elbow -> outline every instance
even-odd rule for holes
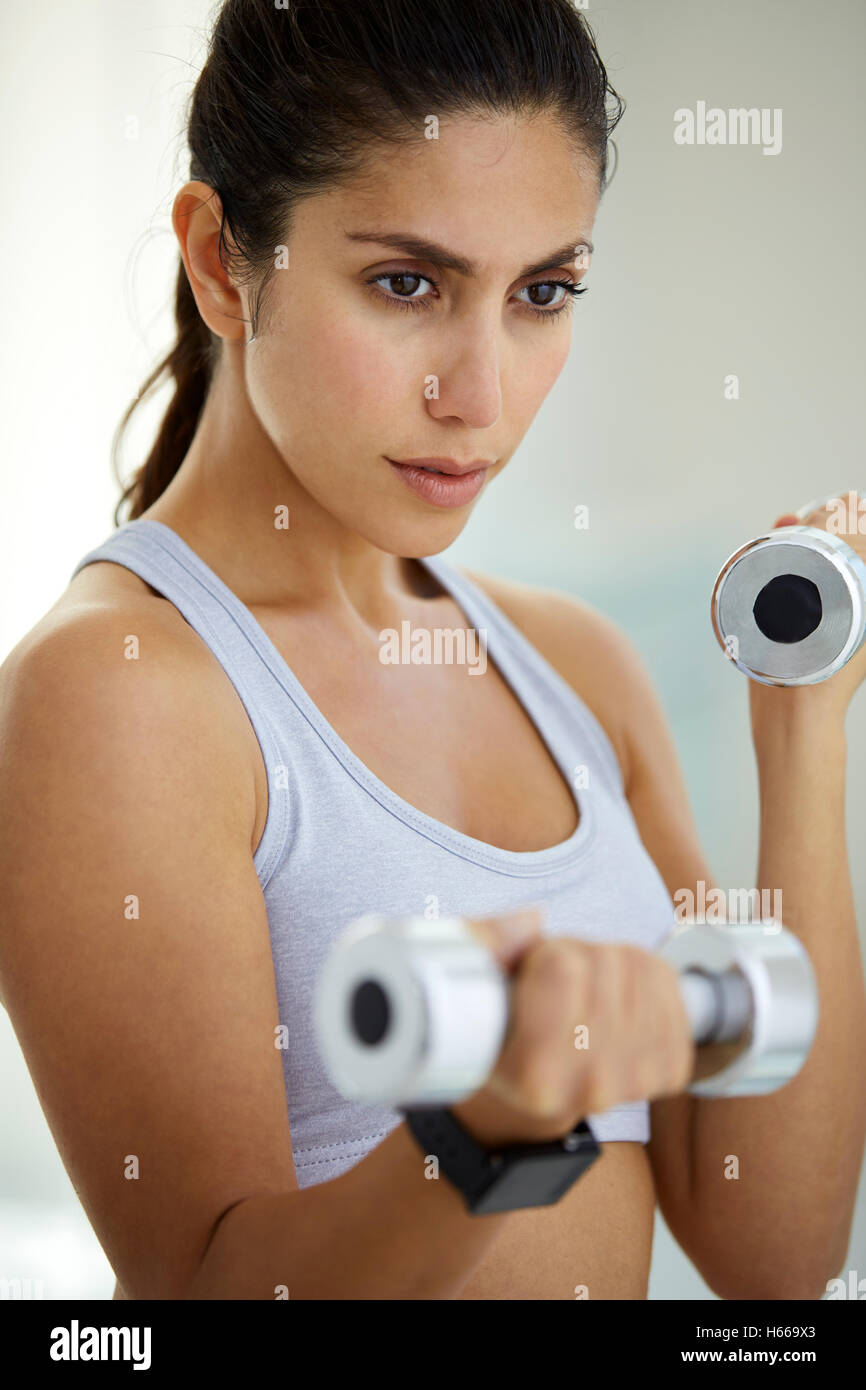
[[[236,1250],[230,1258],[223,1248],[229,1223],[228,1218],[236,1216],[250,1199],[244,1196],[226,1207],[220,1214],[212,1226],[208,1240],[192,1277],[188,1280],[180,1297],[186,1301],[209,1300],[253,1297],[243,1287],[243,1260],[239,1261]]]
[[[715,1259],[700,1263],[697,1267],[708,1286],[719,1298],[728,1301],[818,1301],[823,1298],[840,1267],[840,1261],[829,1262],[822,1257],[805,1258],[802,1251],[780,1251],[777,1259],[770,1258],[770,1252],[764,1251],[760,1259],[755,1259],[754,1252],[743,1250],[721,1265]]]
[[[820,1301],[827,1291],[829,1281],[815,1278],[813,1272],[795,1277],[788,1271],[780,1271],[778,1276],[757,1280],[753,1278],[732,1279],[728,1278],[716,1279],[703,1276],[711,1289],[719,1298],[728,1301]]]
[[[717,1213],[692,1212],[676,1236],[680,1244],[712,1292],[725,1301],[819,1301],[839,1286],[834,1282],[844,1268],[850,1243],[851,1215],[846,1221],[813,1225],[809,1230],[793,1211],[787,1229],[774,1232],[777,1221],[751,1222],[751,1235],[745,1235],[744,1226],[722,1222]]]

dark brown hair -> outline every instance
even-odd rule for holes
[[[191,178],[212,186],[222,203],[219,258],[237,283],[252,286],[251,327],[255,335],[275,265],[275,249],[288,241],[294,207],[303,196],[328,190],[362,168],[376,141],[396,143],[419,136],[429,115],[555,113],[596,165],[602,191],[608,184],[608,138],[624,112],[624,103],[611,86],[588,25],[571,0],[281,0],[224,0],[214,22],[207,59],[192,92],[187,134]],[[177,472],[193,439],[219,356],[220,342],[201,318],[181,259],[175,289],[176,344],[144,383],[116,429],[111,456],[117,478],[119,446],[134,409],[170,373],[175,391],[148,457],[123,492],[114,514],[116,526],[124,503],[130,503],[126,520],[135,519],[159,497]]]

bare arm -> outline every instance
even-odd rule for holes
[[[494,1243],[509,1215],[471,1216],[457,1190],[444,1178],[427,1180],[423,1153],[403,1122],[376,1149],[340,1178],[298,1191],[248,1198],[224,1213],[186,1296],[195,1299],[274,1299],[283,1288],[290,1299],[383,1300],[456,1299],[483,1256]]]
[[[756,887],[782,891],[781,919],[806,947],[816,973],[820,1004],[819,1030],[802,1071],[775,1094],[725,1099],[678,1096],[653,1102],[650,1154],[664,1215],[680,1244],[721,1298],[818,1298],[843,1263],[849,1239],[866,1132],[866,1098],[858,1081],[858,1061],[866,1047],[866,1000],[847,856],[844,794],[846,751],[842,718],[832,707],[825,720],[814,706],[815,691],[751,686],[750,691],[761,796],[760,849]],[[656,695],[638,658],[629,657],[629,687],[636,697],[631,727],[630,803],[642,835],[672,895],[703,880],[707,894],[716,886],[699,846],[673,742]],[[807,1136],[829,1136],[833,1152],[832,1181]],[[739,1178],[730,1178],[730,1155],[739,1159]]]
[[[273,1037],[278,1015],[265,902],[253,866],[251,839],[255,814],[252,768],[228,713],[224,677],[205,648],[176,633],[149,608],[80,610],[13,653],[0,673],[0,819],[6,828],[0,847],[0,989],[64,1164],[127,1298],[275,1297],[275,1285],[286,1285],[291,1298],[454,1298],[509,1217],[471,1217],[448,1180],[426,1181],[422,1151],[402,1125],[355,1169],[335,1181],[299,1191],[293,1163],[282,1068]],[[140,638],[140,660],[124,660],[124,638],[133,632]]]

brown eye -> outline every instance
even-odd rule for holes
[[[586,292],[588,286],[578,285],[572,281],[558,280],[536,282],[523,288],[518,294],[541,292],[541,302],[536,298],[522,302],[539,318],[554,318],[570,310],[576,297]],[[553,297],[556,291],[563,291],[562,301],[556,301]]]
[[[415,292],[422,281],[423,277],[416,275],[401,274],[384,277],[392,282],[392,287],[397,294],[401,295],[405,294],[411,297]]]
[[[372,277],[367,283],[376,287],[386,282],[393,292],[379,291],[385,299],[392,303],[401,300],[412,308],[426,307],[427,297],[416,294],[419,286],[426,284],[431,286],[435,283],[418,272],[391,272]]]
[[[564,286],[559,286],[549,282],[545,282],[527,287],[530,293],[532,303],[539,307],[549,307],[556,302],[554,296],[558,290],[564,289]],[[542,294],[547,297],[542,299],[538,298]]]

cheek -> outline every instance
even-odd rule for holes
[[[571,342],[570,335],[564,334],[560,338],[558,329],[542,325],[538,336],[548,331],[559,339],[555,343],[535,342],[530,350],[522,353],[512,375],[512,391],[508,392],[517,413],[522,417],[528,416],[533,417],[559,377],[568,357]]]
[[[565,322],[550,329],[551,340],[549,344],[542,341],[538,349],[540,371],[549,388],[559,376],[569,355],[572,343],[572,326],[567,316]],[[571,314],[575,313],[573,308]]]
[[[354,317],[347,315],[326,326],[316,347],[314,360],[318,374],[323,381],[323,397],[337,424],[352,424],[355,430],[364,419],[374,421],[387,414],[392,418],[395,405],[404,405],[411,392],[414,376],[406,342],[387,332],[382,324],[362,314]],[[418,395],[420,400],[422,387],[418,384]]]
[[[250,391],[260,415],[280,416],[284,426],[297,431],[305,420],[325,434],[342,433],[348,426],[356,436],[365,419],[373,422],[387,414],[393,419],[393,406],[405,403],[414,377],[407,359],[406,345],[369,320],[335,312],[305,317],[302,323],[288,316],[273,327],[250,366]],[[423,373],[418,372],[418,400],[423,402]]]

